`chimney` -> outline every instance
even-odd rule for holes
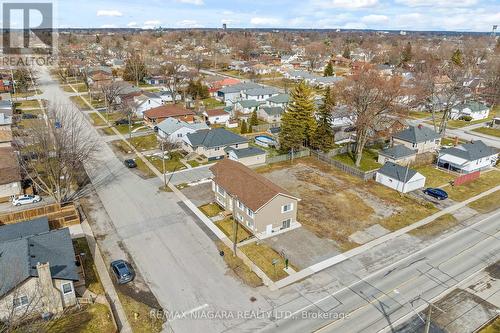
[[[418,129],[422,129],[423,127],[422,123],[421,125],[420,123],[418,126]]]
[[[55,314],[63,311],[61,295],[54,287],[50,270],[50,263],[40,263],[38,262],[36,266],[38,277],[40,297],[46,313],[50,313]]]

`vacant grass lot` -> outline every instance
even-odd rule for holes
[[[417,167],[414,169],[419,172],[426,177],[425,187],[437,187],[448,184],[456,178],[455,174],[448,173],[437,168],[433,165],[425,165],[427,166]]]
[[[277,252],[267,245],[262,243],[258,244],[256,242],[239,247],[239,249],[253,262],[273,281],[277,281],[288,276],[288,274],[283,270],[285,267],[285,261]],[[273,267],[272,263],[274,259],[278,259],[278,263]],[[290,265],[292,268],[294,267]]]
[[[81,238],[73,239],[73,245],[76,253],[78,254],[85,253],[85,256],[81,258],[83,258],[83,265],[85,276],[85,284],[88,289],[96,294],[104,294],[104,290],[98,275],[93,259],[92,254],[89,248],[86,238]]]
[[[112,333],[116,332],[109,309],[106,305],[95,303],[97,304],[88,305],[84,306],[80,309],[74,308],[74,310],[57,319],[56,319],[48,324],[48,331],[52,333],[65,333],[69,332],[82,333]]]
[[[477,200],[467,205],[471,208],[481,213],[488,213],[500,208],[500,191],[495,192]]]
[[[234,222],[232,218],[227,218],[223,220],[216,223],[214,224],[225,234],[232,242],[234,238],[234,231],[233,226]],[[245,229],[240,225],[238,225],[237,228],[237,243],[244,241],[248,239],[253,235]]]
[[[238,257],[234,256],[232,250],[228,247],[221,241],[216,241],[216,244],[219,250],[224,252],[223,258],[225,262],[228,266],[231,271],[238,277],[247,285],[254,288],[263,285],[262,280]]]
[[[220,208],[220,206],[214,203],[210,203],[199,207],[198,207],[206,216],[210,218],[216,216],[224,210]]]
[[[428,238],[436,236],[448,230],[458,224],[458,220],[454,216],[450,214],[446,214],[433,221],[428,224],[415,229],[409,232],[410,235],[416,236],[420,238]]]
[[[500,184],[500,171],[494,169],[494,170],[481,174],[480,178],[470,183],[458,186],[448,187],[445,189],[448,193],[449,197],[450,198],[455,201],[463,201],[469,198],[479,194],[492,188]]]
[[[378,151],[370,149],[366,149],[363,153],[359,169],[363,171],[370,171],[382,167],[382,165],[377,162],[378,156]],[[334,156],[333,159],[341,162],[345,164],[350,166],[355,167],[355,160],[356,158],[354,153],[346,153]]]
[[[500,129],[491,128],[487,127],[480,127],[482,128],[473,129],[472,131],[488,135],[498,137],[500,137]]]
[[[153,150],[158,148],[158,142],[157,138],[155,134],[150,134],[148,135],[140,136],[129,139],[128,138],[128,142],[138,150],[141,151]],[[127,143],[122,140],[113,141],[113,145],[125,153],[129,153],[132,149],[128,145]]]
[[[390,230],[395,230],[427,217],[438,210],[431,205],[422,204],[410,197],[404,196],[393,190],[372,181],[366,182],[345,173],[313,158],[302,158],[291,163],[287,162],[278,163],[255,169],[267,178],[286,189],[301,200],[298,205],[298,220],[306,228],[321,238],[328,238],[334,240],[342,251],[357,246],[348,239],[350,235],[378,223]]]

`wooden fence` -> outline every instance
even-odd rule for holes
[[[271,157],[267,156],[266,159],[266,164],[270,164],[275,163],[287,161],[298,158],[307,157],[311,155],[311,153],[310,149],[306,148],[304,149],[293,153],[293,156],[291,153],[274,156]]]
[[[351,166],[345,164],[337,160],[332,159],[332,154],[324,154],[320,152],[315,151],[311,151],[311,156],[315,157],[319,160],[337,168],[344,172],[361,179],[365,181],[369,180],[374,179],[376,173],[378,169],[367,171],[363,171]]]
[[[80,217],[75,205],[73,203],[59,204],[55,203],[38,207],[0,215],[0,225],[7,224],[11,224],[33,219],[44,216],[47,216],[49,223],[50,229],[56,229],[78,224],[80,223]]]

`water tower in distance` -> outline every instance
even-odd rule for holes
[[[222,24],[222,29],[225,30],[227,30],[227,24],[225,23]]]

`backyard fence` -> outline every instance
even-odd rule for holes
[[[281,124],[279,123],[267,123],[265,124],[264,124],[252,126],[252,132],[256,133],[261,132],[265,132],[272,128],[280,127]]]
[[[293,153],[293,156],[291,153],[274,156],[271,157],[267,156],[266,159],[266,163],[269,164],[287,161],[298,158],[307,157],[311,155],[311,153],[310,149],[306,148],[304,149]]]
[[[345,164],[337,160],[331,158],[336,155],[331,155],[331,153],[326,154],[316,151],[310,151],[311,155],[315,157],[321,161],[337,168],[344,172],[361,179],[367,181],[374,178],[376,173],[378,169],[367,171],[363,171],[351,166]]]
[[[44,216],[47,216],[50,228],[55,229],[61,228],[80,223],[80,217],[78,211],[73,203],[61,204],[56,203],[30,209],[23,210],[18,212],[8,213],[0,215],[0,225],[7,224],[12,224]]]

